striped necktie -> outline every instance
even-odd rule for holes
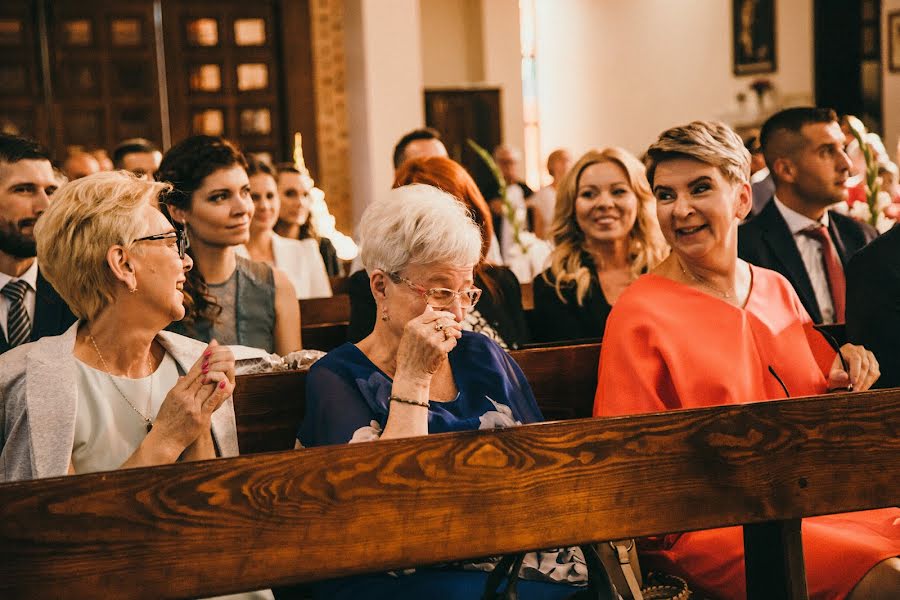
[[[31,321],[25,308],[24,297],[29,287],[28,283],[20,279],[11,281],[4,286],[0,292],[9,301],[7,321],[7,338],[9,347],[12,348],[28,341],[31,334]]]

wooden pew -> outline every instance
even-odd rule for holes
[[[749,600],[806,599],[799,520],[807,516],[893,506],[900,495],[900,390],[881,391],[688,410],[619,418],[564,421],[493,431],[474,431],[162,466],[0,485],[0,598],[178,598],[216,595],[342,576],[604,540],[744,524]]]
[[[511,351],[510,355],[521,367],[529,383],[546,420],[557,420],[590,417],[592,414],[594,395],[596,391],[600,349],[600,343],[590,343],[577,345],[544,347]]]
[[[530,282],[520,284],[522,307],[524,311],[530,311],[534,309],[534,297],[533,284]]]
[[[342,276],[329,277],[329,281],[332,291],[332,293],[336,295],[341,294],[349,294],[349,277]]]
[[[284,372],[237,377],[234,399],[239,445],[242,454],[291,449],[294,445],[294,439],[305,410],[305,371],[289,371]],[[532,387],[538,404],[547,420],[568,419],[591,416],[596,385],[600,345],[596,343],[574,346],[512,351],[511,355],[521,367]],[[561,381],[560,373],[567,374]]]
[[[239,447],[241,454],[250,454],[290,449],[294,447],[297,431],[303,419],[305,407],[305,391],[306,371],[284,371],[280,372],[237,376],[233,397]]]
[[[347,341],[347,331],[350,313],[350,303],[348,294],[336,294],[330,298],[313,298],[300,300],[301,326],[301,333],[304,348],[322,350],[328,352]]]
[[[299,300],[302,325],[306,327],[314,325],[349,322],[350,312],[350,303],[348,294],[337,294],[329,298],[312,298]]]

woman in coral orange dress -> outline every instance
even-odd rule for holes
[[[738,136],[723,124],[696,122],[666,131],[648,151],[648,177],[657,200],[657,215],[673,254],[649,274],[642,276],[623,293],[609,317],[602,347],[594,414],[601,417],[818,394],[837,389],[867,390],[879,376],[877,361],[865,348],[848,344],[841,348],[849,373],[843,369],[838,355],[813,326],[791,285],[780,275],[737,259],[737,226],[750,210],[749,157]],[[900,598],[900,510],[895,508],[805,519],[802,528],[810,599],[849,599]],[[734,527],[644,539],[642,560],[657,568],[684,576],[697,589],[716,598],[745,598],[742,529]]]

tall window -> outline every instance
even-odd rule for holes
[[[541,187],[541,165],[540,132],[536,63],[536,11],[535,0],[519,0],[520,18],[521,67],[522,72],[524,128],[524,166],[526,183],[535,190]]]

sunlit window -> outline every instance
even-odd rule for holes
[[[522,72],[524,128],[524,166],[526,183],[535,190],[541,187],[540,124],[539,120],[536,57],[536,11],[535,0],[519,0],[520,18],[520,38],[522,58],[521,64]]]

